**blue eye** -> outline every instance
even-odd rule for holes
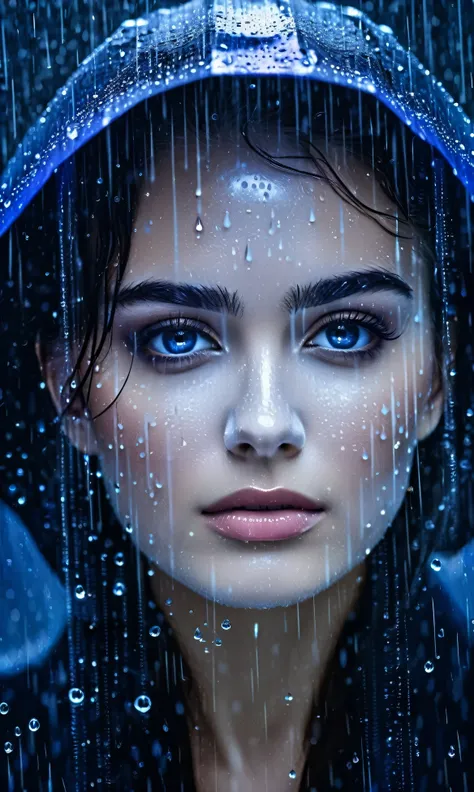
[[[147,328],[129,337],[129,345],[143,357],[147,358],[158,364],[163,364],[167,367],[184,366],[195,358],[201,358],[221,349],[210,335],[202,329],[200,321],[185,317],[177,316],[168,319],[156,325]]]
[[[332,350],[351,351],[362,349],[370,345],[373,338],[373,334],[359,323],[344,321],[335,321],[329,324],[314,337],[311,346],[315,346]]]

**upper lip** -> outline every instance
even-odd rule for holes
[[[213,503],[205,509],[203,509],[203,513],[210,513],[226,511],[240,508],[277,507],[286,506],[297,509],[304,510],[322,510],[321,504],[302,494],[283,488],[276,488],[269,490],[254,488],[247,488],[235,492]]]

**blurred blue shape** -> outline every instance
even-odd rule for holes
[[[432,582],[440,585],[448,597],[452,607],[452,616],[459,629],[465,631],[470,643],[474,643],[474,632],[472,622],[474,618],[474,540],[471,541],[455,554],[434,553],[430,560],[430,577]]]
[[[0,676],[9,676],[20,673],[26,668],[41,665],[64,631],[67,621],[67,614],[65,590],[59,579],[49,565],[22,521],[14,511],[0,501]]]

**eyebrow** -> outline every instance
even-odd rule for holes
[[[377,268],[368,270],[356,271],[321,279],[315,282],[291,287],[280,302],[280,308],[290,313],[304,309],[313,308],[358,294],[368,292],[392,291],[407,299],[412,299],[413,290],[399,275]],[[244,303],[237,291],[231,293],[228,289],[220,285],[212,286],[201,284],[196,285],[160,280],[150,279],[129,285],[120,290],[117,299],[117,307],[131,306],[140,303],[157,302],[224,313],[238,318],[244,315]]]

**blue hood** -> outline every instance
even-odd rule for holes
[[[171,9],[162,9],[141,19],[127,20],[79,66],[28,132],[0,178],[0,235],[4,234],[47,181],[53,171],[96,134],[142,100],[180,85],[218,75],[295,76],[348,86],[375,95],[421,138],[429,142],[444,156],[474,201],[474,124],[433,74],[399,44],[390,27],[375,24],[358,9],[305,0],[193,0]],[[13,560],[0,579],[6,598],[10,589],[19,592],[31,589],[35,595],[22,594],[13,625],[6,615],[0,642],[0,675],[17,672],[27,665],[41,662],[67,623],[64,592],[25,529],[8,510],[0,510],[2,566],[10,555]],[[463,570],[472,565],[472,548],[466,549],[451,566],[446,563],[437,578],[456,605],[460,620],[466,612],[466,593],[462,587]],[[23,537],[23,552],[14,539],[20,531]],[[21,641],[26,634],[31,638],[28,646]]]
[[[400,45],[389,27],[375,24],[360,10],[328,3],[299,0],[193,0],[171,9],[162,9],[143,18],[128,20],[85,60],[57,94],[21,143],[0,180],[0,235],[5,232],[44,184],[54,170],[99,131],[142,100],[182,84],[218,75],[265,75],[296,76],[350,86],[375,95],[420,137],[435,146],[447,160],[474,200],[474,126],[463,110],[437,79],[414,56]]]

